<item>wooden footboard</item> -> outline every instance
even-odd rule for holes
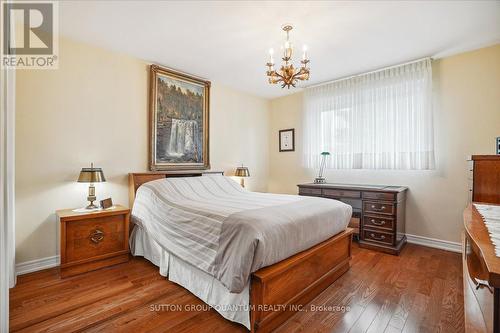
[[[350,268],[351,248],[353,229],[349,228],[347,230],[309,249],[271,266],[266,267],[252,274],[250,295],[251,313],[251,332],[269,332],[276,328],[323,291]]]

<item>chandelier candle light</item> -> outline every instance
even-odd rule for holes
[[[296,87],[297,80],[309,80],[310,72],[307,64],[311,61],[307,59],[307,46],[303,45],[303,54],[302,59],[300,62],[302,65],[298,70],[294,68],[293,64],[291,63],[291,59],[293,50],[291,42],[289,40],[289,32],[294,28],[290,25],[284,25],[282,29],[286,32],[286,41],[284,45],[282,61],[284,62],[277,72],[274,68],[275,63],[273,57],[275,51],[271,48],[269,51],[270,58],[268,63],[265,65],[269,67],[266,73],[270,84],[281,84],[281,88],[287,87],[289,90],[290,86]]]

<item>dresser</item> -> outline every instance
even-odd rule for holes
[[[462,241],[463,273],[465,324],[466,332],[489,332],[500,333],[500,258],[495,256],[495,250],[489,236],[488,231],[480,215],[472,203],[465,210],[463,214],[464,224],[464,229]]]
[[[322,197],[338,200],[350,205],[353,209],[353,214],[350,226],[356,228],[355,224],[359,222],[358,232],[359,238],[359,243],[361,247],[368,248],[398,255],[402,248],[406,242],[405,229],[405,206],[407,187],[399,186],[373,185],[342,184],[330,183],[320,184],[309,183],[297,185],[299,190],[299,195]]]
[[[465,322],[466,332],[489,332],[500,333],[500,257],[495,256],[495,249],[483,220],[472,202],[464,211],[463,216],[464,230],[462,239],[463,275]],[[470,160],[471,164],[470,190],[471,196],[470,201],[500,205],[500,155],[473,155]]]

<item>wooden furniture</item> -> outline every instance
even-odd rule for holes
[[[472,201],[477,202],[496,203],[500,203],[500,155],[473,155],[471,159],[472,161],[472,178],[473,182],[472,187]]]
[[[129,221],[130,209],[117,205],[113,208],[104,210],[89,212],[75,212],[70,209],[56,211],[60,224],[60,251],[61,257],[60,274],[62,278],[98,269],[104,267],[120,263],[127,262],[129,258],[128,244],[129,232]]]
[[[353,231],[350,227],[346,230],[311,248],[273,265],[261,269],[251,275],[250,310],[251,332],[270,332],[284,322],[296,312],[324,290],[350,268],[352,235]],[[138,187],[144,183],[153,180],[167,177],[202,176],[208,172],[201,171],[180,171],[174,172],[130,173],[129,178],[131,201],[133,202]],[[274,306],[273,311],[269,310]]]
[[[353,210],[353,216],[349,226],[359,224],[359,245],[363,247],[382,251],[388,253],[398,255],[406,242],[405,229],[405,203],[407,187],[397,186],[375,185],[337,184],[330,183],[320,184],[309,183],[298,185],[300,195],[314,196],[335,199],[343,202],[352,206]]]
[[[463,244],[462,254],[463,258],[463,266],[464,302],[466,332],[500,332],[500,258],[495,255],[494,247],[491,241],[486,227],[482,218],[474,206],[471,203],[465,210],[463,214],[464,223]]]
[[[491,332],[500,333],[500,258],[496,257],[494,248],[483,220],[472,203],[463,212],[464,228],[462,240],[464,299],[465,321],[466,332]],[[471,201],[492,204],[500,204],[500,155],[473,155],[471,159],[472,165]]]
[[[342,275],[349,270],[349,263],[351,256],[352,229],[348,228],[347,230],[309,249],[273,265],[263,268],[252,274],[251,285],[250,304],[256,308],[251,310],[251,318],[252,332],[269,332],[283,323],[303,306],[312,300]],[[265,310],[265,305],[285,305],[287,309],[275,311]]]

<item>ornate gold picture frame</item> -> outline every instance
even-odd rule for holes
[[[150,119],[149,136],[149,166],[152,171],[164,170],[209,169],[209,122],[210,82],[202,79],[155,65],[150,65],[150,110],[149,115]]]

